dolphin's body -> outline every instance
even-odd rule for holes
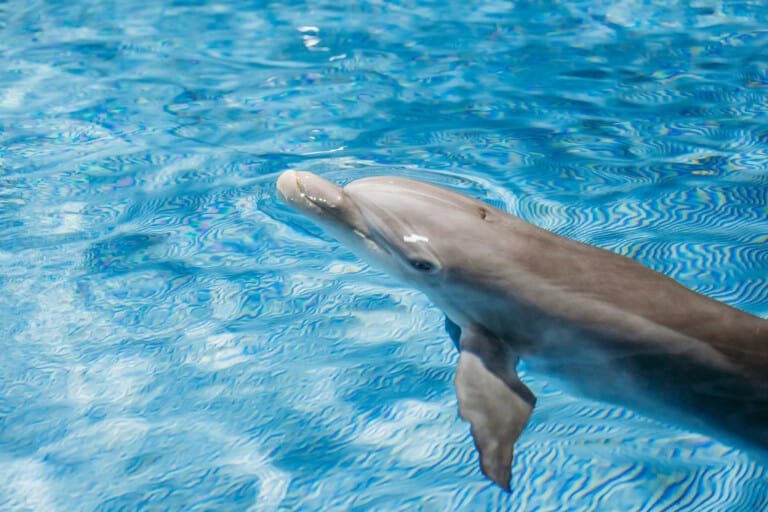
[[[278,191],[288,204],[313,219],[365,260],[384,268],[422,291],[446,313],[446,327],[461,353],[455,378],[460,416],[470,422],[483,473],[504,488],[509,490],[513,447],[532,413],[536,397],[517,377],[516,364],[523,357],[531,368],[567,380],[586,395],[632,408],[656,418],[708,434],[757,454],[768,454],[768,321],[691,291],[671,279],[628,258],[553,234],[473,198],[430,184],[398,177],[371,177],[354,181],[343,188],[308,172],[286,171],[278,178]]]

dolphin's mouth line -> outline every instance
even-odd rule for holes
[[[298,173],[296,173],[293,180],[300,197],[306,200],[316,206],[323,208],[316,197],[308,193],[303,184]]]
[[[313,195],[306,191],[302,184],[300,180],[297,175],[296,183],[300,196],[314,205],[321,209],[325,211],[329,209],[333,209],[335,207],[328,202],[328,201]]]
[[[330,220],[346,227],[357,236],[369,243],[380,245],[371,235],[365,227],[367,227],[353,221],[354,215],[350,220],[350,210],[360,208],[345,191],[343,187],[339,187],[338,196],[335,201],[329,199],[320,195],[314,194],[308,190],[301,178],[300,174],[296,173],[291,180],[296,189],[297,194],[293,195],[299,197],[308,205],[314,207],[319,214],[325,216]],[[389,247],[386,252],[390,252]]]
[[[315,195],[308,191],[300,179],[300,175],[296,174],[294,181],[300,197],[319,209],[323,212],[346,224],[352,226],[349,222],[344,221],[339,206],[331,201],[323,197]],[[340,188],[340,198],[347,198],[348,196],[344,192],[343,188]]]

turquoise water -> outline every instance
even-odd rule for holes
[[[235,2],[0,2],[0,428],[0,509],[44,511],[97,510],[541,510],[768,511],[768,474],[747,455],[697,434],[654,422],[630,411],[587,400],[537,374],[523,374],[540,402],[517,448],[511,495],[482,478],[467,424],[459,421],[452,381],[457,356],[442,326],[442,315],[420,295],[367,266],[276,200],[274,182],[280,171],[297,167],[343,182],[372,174],[396,174],[432,180],[477,196],[548,229],[631,256],[710,296],[768,318],[768,10],[759,2],[551,1]]]

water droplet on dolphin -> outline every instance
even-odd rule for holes
[[[416,234],[409,234],[411,235],[407,235],[403,236],[403,241],[407,243],[428,242],[430,242],[428,238],[424,236]]]

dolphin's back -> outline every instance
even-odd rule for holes
[[[515,244],[507,248],[518,272],[536,276],[544,283],[523,299],[539,310],[533,316],[547,316],[547,323],[572,325],[579,334],[574,339],[593,339],[596,343],[578,346],[585,351],[598,346],[614,366],[630,376],[630,387],[637,386],[636,406],[647,411],[663,402],[672,403],[671,414],[655,415],[677,419],[686,414],[689,425],[703,419],[705,424],[719,426],[718,434],[743,445],[762,447],[768,454],[768,321],[712,299],[687,288],[676,281],[629,258],[554,234],[511,216],[506,228],[509,240],[526,240],[524,245]],[[567,369],[563,372],[588,373],[591,362],[584,362],[586,351],[567,358],[567,365],[579,367]],[[588,394],[612,401],[614,390],[597,390],[582,379],[575,379],[582,382]],[[557,372],[558,368],[550,365],[549,370]],[[622,396],[628,392],[624,389],[617,392]]]
[[[624,256],[551,233],[512,216],[511,228],[516,238],[523,229],[526,242],[525,250],[514,249],[517,254],[512,257],[528,271],[539,276],[561,291],[563,300],[568,296],[567,304],[575,304],[573,313],[579,315],[578,306],[587,301],[623,311],[666,330],[710,346],[757,377],[768,380],[768,320],[755,316],[691,290],[671,278]]]

